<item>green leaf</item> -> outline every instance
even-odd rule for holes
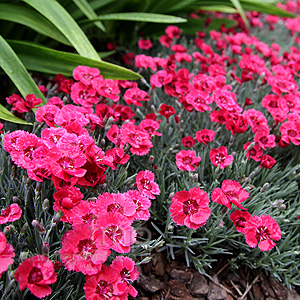
[[[89,20],[89,21],[102,20],[117,20],[136,21],[146,22],[157,23],[182,23],[187,22],[187,20],[183,18],[174,16],[159,14],[152,13],[132,12],[129,12],[125,13],[117,13],[111,14],[101,15],[94,19]],[[89,22],[85,20],[79,23],[84,23]]]
[[[101,61],[101,59],[92,45],[79,26],[71,16],[57,1],[53,0],[23,0],[38,11],[54,24],[69,41],[80,55],[86,57],[96,60]]]
[[[0,119],[14,123],[28,125],[32,125],[32,123],[29,123],[15,116],[8,110],[3,106],[0,103]]]
[[[101,73],[105,78],[122,79],[133,80],[142,78],[142,76],[132,71],[122,67],[102,61],[98,61],[83,57],[76,54],[59,51],[26,42],[8,40],[8,42],[17,54],[27,69],[34,71],[41,72],[45,74],[56,74],[60,73],[66,76],[72,76],[73,71],[78,65],[82,65],[99,68]]]
[[[236,9],[229,6],[223,5],[210,5],[206,6],[202,6],[198,7],[200,9],[206,11],[215,11],[227,13],[237,13],[237,11]]]
[[[249,28],[249,23],[247,19],[243,8],[239,0],[230,0],[233,5],[237,10],[245,23],[248,28]]]
[[[46,100],[41,92],[31,77],[18,57],[7,42],[3,38],[0,34],[0,66],[13,82],[24,98],[29,94],[35,94],[38,98],[42,99],[43,104],[46,104]]]
[[[0,19],[9,21],[21,24],[29,27],[39,33],[52,38],[62,43],[67,45],[71,45],[69,41],[61,33],[54,25],[43,16],[31,8],[20,5],[4,3],[0,3]]]
[[[86,0],[73,0],[73,1],[85,16],[89,19],[97,18],[97,15],[93,9],[90,5]],[[105,32],[106,30],[101,21],[95,21],[95,25],[100,29]]]

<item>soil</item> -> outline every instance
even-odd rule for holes
[[[221,258],[212,268],[207,270],[207,275],[200,274],[195,269],[186,267],[184,259],[182,260],[168,261],[166,253],[158,252],[154,254],[151,262],[147,264],[139,266],[140,276],[135,286],[139,292],[137,300],[176,300],[180,299],[189,300],[300,300],[300,296],[296,290],[290,290],[272,277],[268,277],[263,273],[258,270],[254,270],[244,267],[235,272],[231,271],[226,261]]]

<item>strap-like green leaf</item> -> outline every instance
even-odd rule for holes
[[[243,8],[239,0],[230,0],[233,5],[237,10],[245,23],[247,27],[249,27],[249,23],[247,19]]]
[[[15,116],[3,106],[0,103],[0,119],[8,121],[14,123],[28,125],[32,125],[32,123],[29,123]]]
[[[89,19],[97,18],[97,15],[93,9],[87,1],[88,0],[73,0],[73,1],[85,16]],[[95,25],[100,29],[105,32],[106,30],[104,26],[101,21],[95,21]]]
[[[102,20],[116,20],[137,21],[145,22],[160,23],[182,23],[187,22],[187,20],[183,18],[169,15],[158,14],[152,13],[132,12],[129,12],[125,13],[118,13],[102,15],[98,16],[98,18],[89,20],[87,21],[83,21],[80,23],[85,23],[89,21]]]
[[[101,60],[99,56],[94,48],[90,42],[81,29],[71,16],[57,1],[53,0],[23,0],[38,11],[54,24],[69,41],[80,55],[86,57],[96,60]]]
[[[132,71],[125,68],[102,61],[98,61],[83,57],[76,54],[63,52],[51,49],[26,42],[16,41],[8,41],[11,46],[27,69],[48,74],[56,74],[61,73],[67,76],[72,76],[73,69],[79,65],[82,65],[99,68],[102,75],[106,78],[135,80],[142,78],[142,76]]]
[[[35,94],[39,99],[40,97],[45,105],[46,101],[43,95],[31,77],[18,57],[7,42],[3,38],[0,34],[0,66],[4,71],[10,78],[14,83],[24,98],[29,94]]]
[[[52,38],[62,43],[67,45],[71,45],[69,41],[61,33],[54,25],[43,16],[31,8],[23,6],[25,5],[16,4],[0,3],[0,19],[9,21],[21,24],[26,26],[42,34]]]
[[[236,9],[229,6],[223,5],[206,5],[208,6],[203,6],[197,7],[200,9],[206,11],[215,11],[227,13],[237,13],[237,11]]]

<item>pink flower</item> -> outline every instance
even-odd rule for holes
[[[62,261],[65,265],[68,270],[74,270],[78,272],[82,272],[84,274],[92,275],[97,273],[101,270],[102,264],[106,261],[110,254],[109,245],[104,244],[102,239],[96,239],[94,236],[94,230],[92,230],[88,224],[74,224],[72,230],[67,231],[64,235],[62,239],[62,247],[60,251],[60,256]]]
[[[214,130],[204,129],[203,130],[197,131],[196,134],[196,140],[200,143],[205,143],[203,144],[207,145],[207,142],[212,142],[215,136],[215,134]]]
[[[124,150],[120,148],[111,148],[113,149],[108,149],[106,153],[107,157],[111,157],[113,160],[111,165],[109,166],[114,170],[116,170],[118,164],[120,164],[122,165],[127,163],[130,158],[131,157],[127,154],[125,154]]]
[[[27,112],[39,104],[43,102],[42,101],[40,98],[35,98],[37,97],[33,94],[28,94],[25,98],[25,100],[18,95],[17,94],[13,94],[13,95],[7,98],[6,99],[9,104],[13,105],[13,108],[11,109],[15,110],[20,113]]]
[[[152,137],[152,135],[160,136],[163,134],[158,132],[155,130],[159,129],[159,123],[156,121],[149,119],[145,119],[143,120],[142,120],[139,126],[145,130],[149,133],[150,137]]]
[[[176,164],[177,166],[180,170],[195,171],[196,169],[200,164],[201,158],[200,156],[196,157],[196,155],[195,151],[191,150],[180,150],[176,155]]]
[[[97,68],[93,68],[86,66],[77,66],[73,71],[73,77],[77,80],[81,82],[87,86],[91,85],[91,82],[94,78],[99,76],[100,74],[100,70]]]
[[[131,147],[130,149],[131,153],[141,156],[142,156],[148,153],[153,146],[153,145],[149,138],[149,133],[145,130],[140,127],[135,125],[131,123],[126,123],[122,125],[121,130],[122,141],[123,145],[127,142]]]
[[[7,270],[9,265],[13,264],[14,261],[13,258],[15,255],[13,247],[9,244],[6,243],[6,237],[4,233],[2,232],[0,232],[0,278],[2,274],[2,273],[6,271]]]
[[[133,227],[130,226],[132,222],[127,217],[123,216],[118,213],[108,212],[110,213],[102,213],[100,218],[96,221],[94,227],[96,230],[94,234],[94,238],[95,240],[99,239],[105,247],[108,247],[113,250],[120,253],[126,253],[130,252],[130,246],[135,243],[136,239],[136,232]]]
[[[261,216],[252,216],[246,223],[244,231],[245,236],[247,244],[252,248],[256,247],[257,243],[261,251],[268,251],[272,249],[276,245],[273,241],[278,241],[281,237],[281,231],[279,226],[277,222],[271,216],[267,215],[263,215]]]
[[[36,121],[40,122],[44,122],[50,127],[55,127],[55,123],[54,120],[55,116],[60,110],[57,106],[49,104],[43,106],[38,108],[35,113]]]
[[[237,207],[241,209],[246,210],[240,203],[249,198],[250,194],[245,190],[241,187],[240,183],[237,182],[232,180],[223,180],[221,188],[216,188],[212,191],[211,195],[212,201],[216,202],[216,203],[224,205],[228,208],[231,209],[232,204],[236,205]]]
[[[138,106],[142,106],[143,105],[139,102],[142,101],[147,101],[150,99],[150,95],[148,95],[148,93],[136,87],[133,88],[127,89],[124,95],[124,99],[125,101],[128,105],[133,104]]]
[[[103,265],[102,270],[98,273],[94,275],[86,277],[86,281],[84,286],[85,296],[87,300],[101,300],[105,299],[118,300],[124,300],[129,299],[126,292],[126,288],[124,286],[124,291],[123,295],[116,295],[117,288],[116,283],[119,278],[118,272],[109,266]]]
[[[175,113],[175,109],[171,106],[167,105],[163,103],[160,105],[160,109],[158,113],[163,116],[167,119],[172,115],[176,114]]]
[[[57,275],[54,271],[53,263],[47,257],[40,255],[36,255],[29,258],[22,262],[17,269],[15,275],[15,280],[19,282],[19,286],[21,291],[27,287],[35,296],[39,298],[43,298],[51,294],[52,291],[49,285],[55,283]]]
[[[0,224],[4,224],[8,222],[12,222],[20,219],[22,212],[21,208],[15,203],[12,204],[3,209],[2,210],[0,216]]]
[[[173,39],[175,37],[178,39],[180,37],[181,31],[178,26],[171,25],[169,26],[165,29],[165,32],[170,39]]]
[[[72,85],[71,92],[71,99],[75,102],[73,103],[79,104],[85,107],[91,107],[99,102],[99,95],[97,95],[97,91],[92,87],[86,85],[81,82],[77,82]]]
[[[95,90],[102,96],[110,99],[114,102],[118,102],[120,98],[119,93],[120,95],[120,91],[117,80],[104,79],[103,80],[101,76],[97,77],[92,80],[92,85]]]
[[[129,293],[132,297],[136,297],[138,293],[137,290],[130,284],[138,278],[139,274],[137,267],[135,267],[135,263],[132,259],[128,257],[119,256],[114,259],[114,260],[111,265],[111,268],[115,270],[119,275],[119,277],[115,284],[116,286],[115,294],[120,295],[124,294],[124,290]]]
[[[234,158],[233,159],[233,155],[228,155],[227,152],[227,148],[224,146],[222,146],[218,148],[214,148],[210,150],[209,155],[211,161],[213,165],[220,168],[220,169],[224,169],[224,168],[232,163]]]
[[[143,49],[147,50],[151,48],[152,46],[152,44],[150,40],[148,39],[140,39],[138,42],[138,47],[141,49]]]
[[[260,158],[263,154],[263,152],[261,148],[258,144],[259,143],[255,143],[253,147],[249,150],[247,151],[246,156],[248,159],[249,160],[251,158],[256,161],[260,161]],[[243,149],[245,150],[249,149],[248,148],[251,144],[251,142],[247,142],[247,143],[243,145]]]
[[[136,179],[136,183],[138,188],[142,195],[146,196],[151,199],[155,199],[155,195],[159,195],[160,194],[160,190],[158,184],[154,182],[154,173],[148,170],[144,170],[146,171],[141,171],[137,174]]]
[[[150,217],[149,209],[151,205],[151,202],[148,197],[142,195],[141,192],[140,192],[136,190],[129,190],[125,193],[125,197],[129,199],[134,203],[136,207],[136,211],[134,215],[134,218],[140,220],[148,220]]]
[[[212,109],[208,104],[210,104],[214,101],[213,100],[208,93],[200,90],[194,89],[193,88],[186,96],[186,102],[193,106],[194,109],[201,112],[213,110]]]
[[[160,70],[155,74],[151,76],[150,81],[151,85],[157,87],[161,87],[164,85],[171,83],[173,78],[173,75],[164,70]]]
[[[196,229],[203,226],[209,218],[210,214],[210,209],[208,206],[209,198],[206,192],[199,188],[193,188],[188,191],[180,191],[175,194],[172,199],[172,203],[170,208],[170,212],[171,216],[176,224],[180,225],[184,225],[192,229]]]
[[[245,226],[247,222],[251,217],[251,215],[249,212],[245,211],[235,210],[230,215],[230,219],[234,224],[238,232],[244,233],[245,229]]]

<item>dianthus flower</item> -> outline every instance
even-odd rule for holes
[[[7,270],[9,265],[13,264],[14,261],[13,258],[15,256],[14,249],[11,245],[6,243],[6,237],[4,233],[2,232],[0,232],[0,278],[2,274],[2,273],[6,271]]]
[[[281,133],[281,137],[283,141],[289,144],[291,142],[295,145],[299,145],[300,143],[300,122],[294,121],[286,121],[288,122],[284,122],[280,127],[279,130]]]
[[[116,295],[117,289],[116,283],[120,276],[117,271],[109,266],[103,265],[102,270],[98,273],[94,275],[90,276],[86,276],[86,281],[84,286],[85,296],[87,300],[103,300],[103,299],[107,300],[111,299],[112,300],[125,300],[129,298],[124,287],[124,295]]]
[[[273,241],[278,241],[281,237],[281,231],[279,226],[277,222],[269,215],[264,215],[260,216],[253,216],[249,218],[245,225],[244,232],[247,244],[252,248],[256,247],[257,243],[261,251],[268,251],[272,249],[276,245]]]
[[[101,213],[101,217],[95,222],[94,226],[95,230],[94,237],[95,240],[99,239],[105,247],[107,247],[119,253],[126,253],[130,252],[130,246],[135,243],[136,239],[136,232],[133,227],[130,226],[133,221],[119,213],[108,212],[110,213]]]
[[[163,134],[158,132],[155,130],[159,129],[159,123],[156,121],[149,119],[145,119],[143,120],[142,120],[139,126],[148,132],[150,137],[152,137],[152,135],[160,136]]]
[[[148,95],[148,93],[142,90],[137,87],[133,88],[127,89],[124,95],[124,99],[125,101],[128,105],[133,104],[138,106],[142,106],[143,105],[139,102],[142,101],[147,101],[150,99],[150,95]]]
[[[56,115],[60,110],[57,106],[49,104],[43,106],[38,108],[35,113],[35,117],[37,122],[44,122],[50,127],[55,127],[55,123],[54,120]]]
[[[192,229],[195,229],[204,226],[210,215],[210,209],[208,205],[209,201],[209,198],[206,192],[199,188],[194,187],[188,191],[180,191],[175,194],[172,199],[172,203],[170,207],[170,213],[173,220],[176,224],[180,225],[184,225]]]
[[[71,99],[75,102],[73,103],[79,104],[85,107],[91,107],[99,102],[99,95],[97,95],[97,90],[90,86],[87,86],[81,82],[77,82],[72,85],[71,92]]]
[[[136,55],[135,58],[135,66],[138,68],[142,68],[146,69],[149,68],[153,70],[154,72],[157,69],[156,64],[152,56],[148,56],[141,54],[143,55]]]
[[[95,90],[102,96],[110,99],[114,102],[115,102],[119,101],[120,97],[119,95],[121,91],[120,91],[117,80],[104,79],[103,80],[101,76],[97,77],[92,80],[92,85]]]
[[[201,158],[200,156],[196,157],[196,155],[195,151],[191,150],[180,150],[176,155],[176,164],[179,169],[183,171],[183,170],[190,171],[195,171],[196,169],[200,164]]]
[[[141,49],[147,50],[151,48],[152,46],[152,44],[150,40],[148,39],[140,39],[138,42],[138,47]]]
[[[187,93],[186,98],[187,103],[188,103],[193,106],[194,109],[201,112],[213,110],[212,109],[208,104],[210,104],[214,101],[213,100],[207,92],[205,92],[195,89],[193,89]]]
[[[136,267],[134,262],[131,258],[127,257],[119,256],[114,259],[114,260],[110,266],[113,269],[119,274],[119,279],[115,282],[116,288],[115,294],[120,295],[124,294],[124,290],[128,293],[133,297],[136,297],[138,293],[137,290],[130,284],[138,278],[139,274],[137,267]]]
[[[167,25],[167,29],[166,27],[165,32],[170,39],[173,39],[175,37],[178,39],[180,37],[181,31],[179,28],[179,27],[172,25],[168,26]]]
[[[118,213],[121,215],[125,216],[129,219],[133,221],[133,216],[136,212],[136,205],[122,193],[113,194],[107,193],[103,193],[103,194],[98,196],[96,204],[99,210],[104,213]]]
[[[127,154],[125,154],[124,150],[120,148],[111,148],[113,149],[108,149],[106,153],[107,157],[111,157],[112,159],[112,165],[109,166],[114,170],[116,170],[118,164],[124,165],[123,164],[127,163],[130,158],[131,157]]]
[[[215,136],[215,134],[214,130],[204,129],[201,130],[196,132],[196,136],[195,134],[196,139],[199,143],[203,143],[203,144],[207,145],[207,142],[212,142]]]
[[[144,170],[146,171],[141,171],[137,174],[136,178],[136,182],[138,189],[141,193],[142,195],[146,196],[151,199],[155,199],[155,195],[159,195],[160,194],[160,190],[158,184],[154,182],[154,173],[148,170]]]
[[[1,210],[0,217],[0,224],[4,224],[8,222],[12,222],[17,220],[20,219],[22,212],[21,208],[19,207],[17,203],[14,203]]]
[[[235,97],[236,95],[233,93],[229,91],[225,90],[215,90],[212,95],[212,98],[215,102],[219,108],[227,110],[229,112],[235,113],[239,113],[243,111],[243,110],[237,103]]]
[[[13,105],[13,108],[11,109],[15,110],[20,113],[27,112],[38,105],[38,104],[42,103],[42,100],[39,98],[35,98],[37,97],[33,94],[28,94],[25,98],[25,100],[18,95],[17,94],[13,94],[13,95],[7,98],[6,99],[9,104]]]
[[[234,135],[238,133],[242,133],[246,131],[248,129],[248,125],[247,120],[242,114],[238,113],[229,113],[227,118],[225,127],[226,129],[231,131],[232,135]]]
[[[221,188],[216,188],[212,191],[211,195],[212,201],[213,201],[219,204],[224,205],[228,208],[231,209],[232,204],[236,205],[237,207],[241,209],[246,210],[240,203],[249,198],[250,194],[245,190],[241,187],[241,184],[235,181],[231,180],[223,180]]]
[[[173,75],[164,70],[160,70],[155,74],[151,76],[150,81],[151,85],[155,87],[161,87],[164,85],[171,83],[173,78]]]
[[[122,125],[121,130],[121,136],[122,138],[121,143],[126,144],[126,143],[130,145],[131,147],[130,149],[131,153],[141,156],[142,156],[148,153],[153,146],[153,145],[149,138],[149,133],[145,130],[140,127],[135,125],[131,123],[126,123]]]
[[[184,146],[188,148],[193,147],[196,142],[193,138],[192,136],[185,136],[187,137],[183,137],[181,141]]]
[[[235,227],[236,228],[238,232],[244,233],[245,229],[245,226],[247,222],[251,217],[251,214],[248,212],[247,211],[235,210],[230,215],[230,220],[234,223]]]
[[[110,254],[109,245],[105,245],[103,239],[95,239],[93,236],[94,232],[88,224],[74,224],[72,230],[67,231],[64,235],[62,239],[62,247],[60,253],[61,260],[64,264],[67,270],[74,270],[78,272],[89,275],[93,275],[97,273],[101,270],[102,264],[106,261]]]
[[[100,70],[97,68],[93,68],[86,66],[77,66],[73,71],[73,76],[74,78],[87,86],[91,85],[91,82],[92,80],[100,75]]]
[[[46,257],[42,255],[36,255],[29,258],[22,262],[17,269],[15,275],[15,280],[19,282],[19,286],[21,291],[27,287],[35,296],[39,298],[43,298],[51,294],[52,291],[49,285],[55,283],[57,275],[54,271],[53,263]]]
[[[220,169],[224,169],[224,168],[232,163],[234,158],[233,155],[228,155],[227,152],[227,148],[224,146],[222,146],[218,148],[214,148],[210,150],[209,155],[211,161],[213,165],[220,168]]]
[[[272,168],[272,167],[276,162],[276,160],[270,156],[268,155],[262,155],[260,158],[261,165],[260,166],[260,167],[268,169]]]
[[[172,115],[176,114],[175,113],[175,109],[171,106],[167,105],[163,103],[160,105],[160,109],[158,113],[163,116],[167,119]]]
[[[144,196],[143,196],[141,192],[136,190],[129,190],[124,194],[126,198],[130,199],[134,203],[136,207],[136,211],[134,215],[134,218],[140,220],[148,220],[150,217],[150,213],[148,209],[150,208],[151,204],[151,202],[148,197]]]
[[[247,151],[246,156],[248,159],[249,160],[251,158],[256,161],[260,161],[260,156],[264,155],[263,154],[263,152],[259,144],[255,143],[253,147]],[[249,149],[247,148],[254,142],[247,142],[247,143],[243,145],[243,149],[245,150]]]
[[[255,132],[254,140],[262,149],[266,150],[266,147],[272,148],[276,146],[275,140],[275,136],[271,134],[270,136],[269,131],[269,127],[265,126],[263,126]]]

